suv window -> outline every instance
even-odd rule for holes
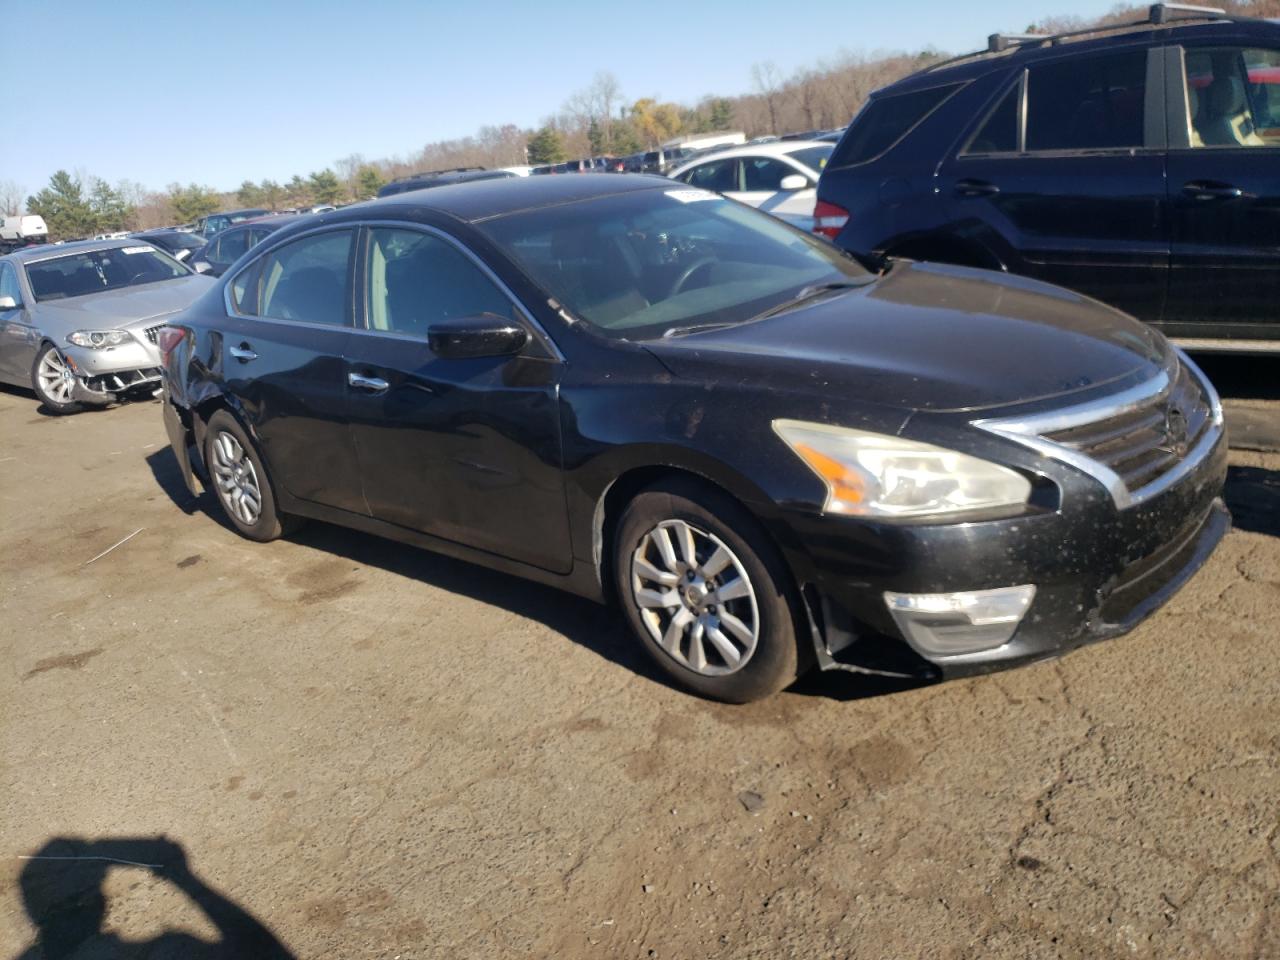
[[[1186,50],[1185,60],[1190,143],[1192,147],[1280,147],[1280,50],[1232,47]]]
[[[1022,83],[1020,79],[1003,97],[971,139],[963,152],[969,154],[1013,153],[1019,150],[1019,131],[1018,114],[1022,88]]]
[[[722,159],[697,166],[680,178],[690,185],[717,192],[733,191],[738,189],[736,172],[737,166],[737,159]]]
[[[349,270],[354,234],[349,228],[305,237],[270,251],[238,275],[232,285],[232,297],[236,307],[241,313],[281,319],[335,325],[347,325],[351,290]]]
[[[1147,51],[1139,50],[1089,58],[1071,58],[1029,67],[1027,72],[1026,151],[1054,151],[1141,147],[1144,143],[1144,110]]]
[[[962,87],[962,82],[917,91],[875,98],[858,114],[827,164],[831,167],[841,167],[862,163],[880,156],[898,143],[901,139]]]
[[[244,230],[227,230],[218,236],[215,242],[216,246],[213,255],[216,262],[223,264],[229,264],[234,262],[249,249],[248,240],[248,232]]]
[[[446,320],[486,313],[516,319],[513,304],[473,262],[450,243],[436,236],[416,231],[392,228],[375,228],[370,231],[366,278],[368,325],[373,330],[412,334],[426,338],[430,325]]]

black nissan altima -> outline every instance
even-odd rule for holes
[[[216,287],[162,334],[168,435],[193,493],[196,470],[243,536],[270,541],[307,517],[384,535],[617,604],[639,643],[682,685],[706,696],[744,702],[779,691],[810,666],[935,679],[1045,658],[1128,630],[1173,594],[1205,560],[1230,525],[1221,497],[1227,459],[1221,405],[1205,376],[1158,333],[1098,302],[1033,280],[951,266],[902,262],[874,274],[835,248],[743,205],[655,177],[520,178],[445,187],[345,208],[281,229],[236,263]]]

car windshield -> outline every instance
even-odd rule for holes
[[[78,297],[110,290],[180,278],[191,274],[190,270],[148,243],[88,251],[25,264],[28,280],[36,301],[44,301]]]
[[[820,174],[824,170],[829,159],[835,148],[835,143],[828,143],[821,146],[808,147],[790,152],[790,156],[810,169]]]
[[[598,332],[617,339],[650,339],[711,325],[720,326],[746,322],[774,310],[812,289],[858,284],[871,278],[865,269],[838,249],[753,209],[702,190],[685,188],[629,192],[510,215],[482,223],[481,228],[532,276],[543,289]]]

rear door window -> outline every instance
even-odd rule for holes
[[[837,147],[829,162],[829,167],[844,167],[869,161],[885,153],[962,87],[963,83],[954,83],[906,93],[875,98],[860,112]]]
[[[1086,58],[1073,57],[1029,67],[1027,73],[1026,120],[1026,151],[1071,151],[1142,147],[1144,143],[1144,107],[1146,96],[1146,49]]]
[[[737,190],[737,159],[724,159],[705,163],[694,168],[681,178],[686,182],[697,187],[720,193]]]
[[[232,285],[232,299],[242,313],[286,320],[339,326],[351,323],[351,264],[355,234],[350,228],[304,237],[269,252],[239,274]]]

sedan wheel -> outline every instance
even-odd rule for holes
[[[51,344],[46,344],[37,355],[32,374],[32,386],[38,397],[47,409],[56,414],[76,413],[82,408],[74,399],[75,374],[62,354]]]
[[[706,696],[731,702],[745,702],[765,697],[791,684],[812,658],[798,638],[809,634],[797,630],[799,603],[789,572],[779,552],[753,515],[723,492],[691,478],[674,478],[639,492],[621,514],[613,540],[613,570],[617,596],[634,633],[659,667],[684,687]]]
[[[642,540],[631,557],[632,589],[641,617],[652,639],[677,662],[698,674],[711,677],[728,675],[742,669],[754,654],[758,644],[759,618],[755,593],[741,560],[716,536],[682,520],[671,519],[656,525]]]
[[[210,447],[212,455],[211,469],[219,497],[227,511],[245,524],[252,526],[261,518],[262,494],[256,471],[252,462],[238,440],[230,432],[220,431],[214,436]]]

